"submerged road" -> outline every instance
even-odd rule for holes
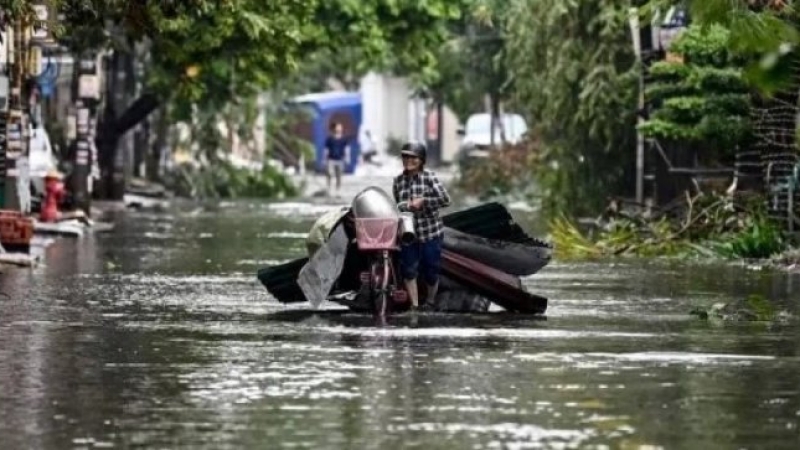
[[[315,200],[271,203],[245,201],[179,205],[170,212],[123,212],[115,231],[77,241],[62,241],[46,250],[48,264],[32,270],[11,268],[0,274],[0,447],[4,449],[126,448],[215,449],[272,448],[374,449],[571,448],[747,448],[796,449],[800,432],[800,327],[796,320],[770,323],[717,323],[701,321],[688,314],[693,307],[760,294],[794,318],[799,314],[800,278],[739,266],[636,260],[551,265],[525,282],[530,290],[551,298],[547,319],[504,315],[422,315],[416,323],[402,316],[377,329],[369,318],[330,308],[320,312],[277,304],[255,280],[257,268],[302,256],[306,232],[324,206]],[[348,196],[367,185],[392,180],[385,174],[345,179]]]
[[[346,202],[353,198],[357,193],[369,186],[379,186],[391,194],[392,182],[393,178],[402,172],[402,165],[399,159],[391,158],[386,160],[382,166],[378,166],[363,164],[358,167],[356,174],[344,175],[342,182],[342,189],[336,201]],[[304,185],[302,196],[311,199],[315,202],[325,202],[328,192],[325,174],[307,173],[303,176],[293,176],[294,181],[299,185]],[[446,186],[451,184],[454,179],[454,171],[450,168],[442,168],[435,170],[440,179]]]

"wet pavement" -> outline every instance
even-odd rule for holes
[[[256,269],[303,255],[303,239],[314,217],[330,206],[315,202],[183,204],[170,213],[121,212],[116,231],[76,241],[63,240],[46,250],[47,264],[34,269],[6,269],[0,276],[0,449],[128,448],[328,448],[333,449],[466,448],[744,448],[797,449],[800,441],[800,327],[796,321],[769,323],[721,323],[701,321],[688,314],[693,307],[758,294],[770,299],[777,308],[797,315],[800,281],[796,276],[733,265],[643,261],[553,264],[525,282],[530,290],[551,298],[546,319],[511,315],[424,315],[415,322],[407,317],[393,318],[386,327],[376,328],[368,317],[331,309],[321,312],[275,303],[255,279]]]
[[[343,176],[341,190],[337,193],[335,189],[335,182],[332,181],[332,188],[328,189],[326,176],[321,173],[308,172],[293,177],[296,184],[303,187],[301,194],[304,198],[314,199],[316,202],[325,201],[333,196],[336,201],[346,201],[353,198],[356,194],[366,187],[371,186],[378,186],[391,193],[392,177],[402,172],[402,164],[398,158],[385,158],[378,164],[362,164],[358,166],[355,174]],[[447,167],[435,169],[437,175],[444,184],[450,184],[454,178],[454,169]]]

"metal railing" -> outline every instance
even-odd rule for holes
[[[780,206],[782,194],[785,194],[786,207],[785,212],[785,218],[787,222],[787,228],[790,233],[795,232],[795,225],[800,223],[795,213],[794,205],[795,201],[795,194],[800,183],[800,162],[795,163],[790,174],[779,177],[774,181],[772,171],[775,163],[771,162],[767,165],[766,176],[766,185],[771,204],[770,209],[775,212],[779,211],[783,213]]]

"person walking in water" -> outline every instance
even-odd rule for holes
[[[331,125],[331,130],[332,134],[327,137],[325,143],[325,151],[326,171],[328,192],[331,192],[332,177],[335,177],[336,186],[335,195],[339,195],[341,187],[341,180],[345,167],[345,162],[348,159],[350,147],[349,141],[344,135],[343,124],[334,121]]]
[[[415,242],[400,247],[400,267],[410,301],[412,311],[419,307],[419,294],[417,278],[421,277],[426,286],[426,298],[423,309],[432,309],[435,304],[435,297],[438,290],[443,234],[443,223],[438,212],[451,204],[451,199],[446,189],[433,171],[425,169],[427,150],[424,144],[416,142],[409,142],[400,147],[403,166],[403,172],[393,180],[393,195],[400,211],[413,213],[417,238]]]

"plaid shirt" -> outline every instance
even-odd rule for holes
[[[449,194],[434,172],[428,170],[424,170],[411,176],[405,172],[395,178],[393,184],[393,195],[400,211],[408,211],[408,201],[413,198],[423,198],[423,205],[421,209],[413,212],[415,219],[415,230],[419,240],[424,242],[439,237],[443,236],[443,224],[439,214],[439,209],[449,206],[451,202]]]

